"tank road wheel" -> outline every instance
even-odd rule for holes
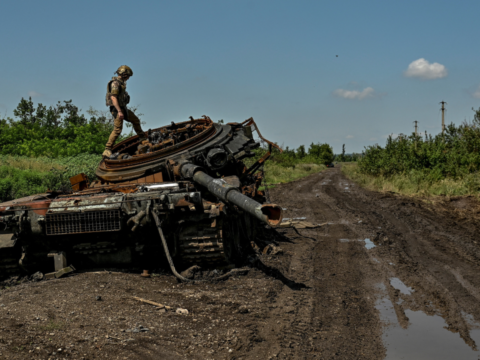
[[[206,219],[198,222],[191,222],[185,223],[184,227],[180,230],[178,238],[178,248],[174,252],[179,260],[186,264],[205,266],[225,266],[225,260],[222,232],[216,219]]]

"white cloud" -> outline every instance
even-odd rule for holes
[[[346,137],[347,139],[351,139],[355,137],[352,135],[347,135]]]
[[[372,137],[368,139],[370,140],[368,141],[374,141],[378,139],[376,137]]]
[[[476,98],[480,99],[480,86],[479,86],[476,91],[472,94],[474,98]]]
[[[29,91],[28,94],[29,97],[39,97],[43,95],[35,91]]]
[[[415,77],[427,80],[437,79],[446,77],[448,75],[448,71],[444,65],[437,63],[430,63],[423,58],[414,61],[409,65],[407,70],[404,73],[405,76],[410,77]]]
[[[375,96],[375,92],[373,88],[369,87],[368,87],[360,91],[356,90],[352,90],[338,89],[333,92],[334,95],[340,97],[347,99],[356,99],[361,100],[367,98],[373,97]]]

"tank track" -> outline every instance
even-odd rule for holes
[[[211,223],[201,222],[189,225],[180,232],[179,239],[179,257],[184,264],[214,266],[224,266],[228,264],[225,257],[223,239],[221,227],[218,224],[217,220],[213,219]]]

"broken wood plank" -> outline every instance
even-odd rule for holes
[[[133,297],[133,299],[134,299],[141,302],[149,304],[155,306],[159,308],[164,308],[168,310],[172,309],[171,308],[170,306],[163,305],[159,303],[154,302],[152,301],[137,297]]]

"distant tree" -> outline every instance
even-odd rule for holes
[[[480,126],[480,108],[477,110],[476,110],[473,108],[471,109],[475,112],[474,117],[472,122],[474,126]]]
[[[29,101],[25,100],[22,96],[22,98],[16,109],[13,110],[14,115],[18,118],[19,118],[19,122],[23,125],[32,124],[36,122],[35,111],[33,103],[30,96]]]
[[[306,155],[307,154],[305,150],[305,145],[301,145],[301,147],[300,145],[296,151],[296,156],[301,159],[302,157],[303,159]]]
[[[61,127],[65,128],[70,125],[77,126],[85,126],[88,122],[84,115],[79,113],[79,108],[72,104],[72,100],[60,102],[60,101],[54,106],[47,107],[40,103],[38,104],[36,110],[30,96],[29,101],[22,98],[16,109],[13,110],[14,116],[20,120],[16,124],[27,126],[37,124],[43,127],[52,128],[56,128]]]
[[[35,106],[31,98],[27,100],[23,98],[14,110],[14,119],[9,118],[0,120],[0,154],[8,154],[23,155],[32,157],[37,156],[61,157],[82,154],[101,154],[104,148],[106,140],[112,130],[113,125],[105,115],[97,116],[100,112],[90,109],[87,113],[91,116],[88,120],[78,107],[72,104],[72,100],[63,101],[48,107],[40,103]]]
[[[316,159],[316,162],[327,165],[331,163],[334,159],[334,155],[332,147],[328,144],[323,144],[319,143],[315,144],[313,142],[310,146],[308,153],[310,157],[311,156]]]

